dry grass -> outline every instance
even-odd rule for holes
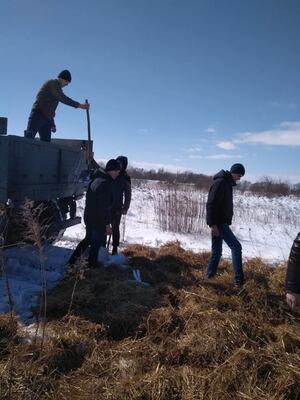
[[[207,282],[203,278],[203,273],[209,254],[197,254],[183,250],[177,243],[171,243],[156,250],[141,246],[130,246],[126,251],[132,267],[140,269],[143,280],[150,283],[151,287],[147,288],[128,282],[129,272],[117,269],[90,269],[85,278],[77,282],[70,311],[70,302],[76,278],[72,274],[48,295],[47,315],[49,319],[43,349],[37,344],[24,341],[25,332],[6,316],[0,317],[0,399],[7,399],[9,381],[11,380],[11,398],[18,400],[70,399],[151,400],[227,400],[231,399],[288,400],[300,400],[300,316],[291,314],[284,303],[283,286],[285,266],[279,266],[274,269],[267,266],[259,259],[248,260],[245,265],[246,286],[240,291],[233,289],[231,265],[227,262],[222,262],[219,276]],[[13,372],[8,367],[12,363],[10,357],[14,357]],[[32,362],[31,373],[27,373],[28,362]]]

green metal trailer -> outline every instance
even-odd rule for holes
[[[27,139],[22,137],[9,135],[10,136],[0,136],[0,158],[1,162],[0,177],[0,202],[5,204],[8,200],[15,201],[22,201],[27,198],[33,200],[41,201],[73,196],[77,196],[82,195],[86,187],[87,167],[86,154],[85,150],[87,145],[86,141],[57,139],[49,143],[38,140]]]
[[[89,179],[87,156],[88,141],[71,139],[54,139],[50,143],[41,141],[37,139],[29,139],[19,136],[0,134],[0,202],[2,218],[0,225],[7,225],[7,215],[20,215],[10,210],[17,209],[27,199],[32,201],[33,206],[43,204],[47,207],[51,204],[50,210],[59,209],[60,200],[68,199],[75,199],[82,196],[86,190]],[[61,228],[81,221],[73,216],[73,221],[68,223],[61,218]],[[57,222],[57,215],[53,216],[53,221]],[[14,232],[15,228],[11,227],[10,232]],[[0,230],[0,235],[4,236],[4,232]],[[3,218],[6,218],[6,224],[3,223]],[[9,241],[15,240],[10,237]],[[9,209],[9,213],[4,212]]]

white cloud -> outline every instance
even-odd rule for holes
[[[203,130],[205,131],[202,132],[212,133],[216,133],[216,129],[213,127],[209,127]]]
[[[204,151],[203,150],[201,147],[197,146],[194,147],[185,149],[184,150],[185,152],[192,153]]]
[[[277,109],[292,110],[292,111],[297,109],[298,108],[298,104],[294,102],[284,103],[276,101],[271,101],[267,103],[269,107]]]
[[[259,132],[247,132],[241,133],[237,135],[237,139],[234,140],[235,143],[247,143],[260,144],[280,146],[300,146],[300,122],[283,122],[277,127],[273,129]]]
[[[233,142],[227,141],[222,141],[218,143],[217,142],[217,147],[218,147],[225,150],[232,150],[236,148],[236,146]]]
[[[149,129],[147,128],[142,128],[138,129],[138,132],[142,134],[146,134],[149,133]]]
[[[202,155],[192,154],[191,153],[188,157],[188,158],[193,159],[201,159],[204,157]]]
[[[218,160],[235,159],[239,159],[243,157],[241,155],[237,155],[221,154],[214,154],[216,155],[211,155],[204,157],[208,159]]]

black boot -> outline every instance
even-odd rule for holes
[[[112,251],[112,255],[117,255],[118,253],[118,247],[117,246],[113,246]]]

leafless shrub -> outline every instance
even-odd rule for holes
[[[38,333],[40,323],[42,323],[42,332],[41,349],[42,351],[45,335],[47,311],[47,288],[45,270],[45,260],[43,248],[43,244],[46,238],[46,232],[49,228],[50,221],[41,218],[45,211],[45,205],[42,203],[36,207],[32,201],[26,200],[22,206],[21,211],[24,236],[25,240],[32,241],[37,248],[39,253],[41,280],[42,294],[40,300],[40,304],[36,334]]]
[[[290,194],[291,188],[288,182],[285,182],[280,180],[276,180],[268,177],[264,177],[259,181],[255,183],[253,183],[250,187],[251,192],[257,194],[264,195],[269,197],[278,196],[286,196]]]
[[[298,184],[293,184],[291,187],[291,194],[299,197],[300,195],[300,183],[296,183]]]
[[[155,213],[158,219],[160,228],[163,230],[181,233],[199,233],[205,225],[205,210],[206,194],[198,190],[193,186],[172,184],[173,185],[168,184],[164,185],[161,185],[154,195],[154,203]]]
[[[172,173],[161,168],[157,170],[145,170],[142,168],[136,168],[130,167],[128,170],[129,175],[136,180],[154,180],[163,182],[171,184],[178,183],[189,184],[193,185],[198,188],[204,189],[208,189],[211,183],[211,177],[203,174],[199,174],[189,171]]]
[[[246,192],[242,194],[236,193],[234,197],[234,218],[238,221],[246,221],[250,224],[254,223],[259,226],[265,227],[266,225],[270,226],[274,225],[276,226],[283,225],[283,230],[288,228],[286,226],[294,226],[296,229],[299,225],[300,211],[297,198],[291,197],[287,203],[286,197],[277,197],[269,198],[271,197],[261,195],[251,200],[248,198],[253,196],[251,192]]]

